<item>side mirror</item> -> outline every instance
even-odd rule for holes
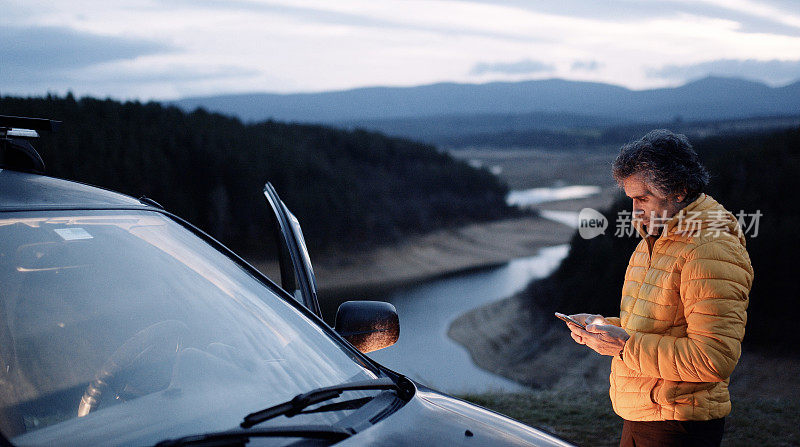
[[[363,353],[372,352],[392,345],[399,339],[399,319],[395,307],[390,303],[375,301],[347,301],[338,308],[335,321],[335,329],[339,334]]]

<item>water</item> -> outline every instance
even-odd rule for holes
[[[532,280],[546,276],[556,268],[568,252],[568,244],[544,248],[535,256],[515,260],[501,267],[429,281],[391,294],[381,298],[394,304],[399,314],[401,331],[399,340],[394,346],[368,354],[373,358],[388,367],[399,371],[424,384],[449,393],[490,391],[494,390],[517,391],[524,389],[521,385],[481,369],[474,364],[465,348],[450,339],[446,333],[452,321],[465,312],[489,303],[508,297],[521,290]]]
[[[539,211],[540,216],[553,221],[558,222],[576,229],[578,228],[579,214],[578,212],[569,211],[553,210],[547,210],[543,209]]]
[[[571,185],[567,186],[550,188],[535,188],[524,190],[516,190],[510,191],[506,199],[507,204],[511,206],[517,206],[522,208],[526,208],[548,202],[560,200],[585,198],[600,193],[602,189],[598,186],[580,185]]]
[[[574,228],[578,229],[578,212],[558,210],[539,209],[538,205],[545,204],[548,202],[569,199],[576,199],[585,198],[599,193],[602,189],[598,186],[580,185],[571,185],[569,186],[546,188],[535,188],[524,190],[514,190],[510,191],[506,199],[507,204],[511,206],[517,206],[521,208],[530,208],[536,206],[541,216]]]
[[[425,384],[443,391],[454,393],[492,391],[519,391],[525,389],[521,385],[479,368],[472,361],[466,349],[449,338],[446,334],[451,323],[462,314],[486,304],[506,298],[520,291],[533,280],[547,276],[556,268],[567,254],[569,248],[566,244],[543,249],[535,256],[513,260],[504,266],[430,281],[394,292],[388,296],[378,298],[394,304],[400,317],[401,333],[399,340],[394,346],[369,354],[374,359]],[[599,186],[572,185],[560,187],[511,191],[507,199],[508,204],[524,207],[543,204],[550,201],[588,197],[601,191]],[[539,209],[540,216],[576,228],[578,224],[578,212]]]

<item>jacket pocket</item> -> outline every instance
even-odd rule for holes
[[[660,392],[663,387],[663,379],[657,379],[653,385],[650,390],[649,394],[651,402],[655,404],[661,405],[658,397]]]
[[[659,379],[657,384],[651,391],[651,400],[659,405],[669,407],[687,405],[696,405],[698,394],[702,394],[715,386],[715,383],[705,382],[682,382],[670,381]]]

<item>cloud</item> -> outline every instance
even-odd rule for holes
[[[119,37],[103,36],[76,31],[72,29],[46,26],[22,27],[4,26],[0,29],[0,42],[4,42],[0,49],[0,59],[5,67],[16,67],[26,69],[37,69],[48,70],[64,68],[78,68],[105,62],[135,58],[140,56],[169,51],[169,47],[163,44],[144,40],[130,39]]]
[[[136,58],[140,56],[166,52],[172,49],[166,45],[150,41],[117,37],[104,36],[82,32],[67,28],[41,26],[25,27],[3,26],[0,30],[0,59],[4,70],[23,70],[48,71],[69,68],[80,68],[106,62]]]
[[[737,23],[741,33],[761,33],[790,36],[800,36],[800,26],[798,26],[798,17],[794,15],[797,8],[796,0],[762,0],[757,3],[749,1],[727,2],[723,0],[663,0],[640,2],[632,1],[590,2],[583,0],[542,0],[534,2],[527,0],[463,0],[473,2],[514,7],[521,10],[593,20],[612,21],[619,23],[646,21],[661,18],[672,18],[684,15],[729,20]]]
[[[572,63],[571,68],[572,71],[577,71],[581,70],[586,71],[596,71],[601,68],[603,64],[595,60],[577,60]]]
[[[776,60],[762,61],[751,59],[744,60],[728,59],[722,59],[695,64],[679,65],[666,65],[660,68],[652,68],[645,70],[648,77],[683,81],[700,78],[711,75],[738,77],[763,81],[769,84],[776,85],[786,84],[800,79],[800,60]]]
[[[515,74],[527,74],[553,70],[555,66],[546,63],[529,59],[526,59],[515,62],[503,63],[476,63],[470,71],[471,75],[480,75],[488,73]]]
[[[64,2],[0,0],[4,13],[0,21],[0,90],[4,93],[61,91],[65,88],[120,97],[170,97],[185,91],[210,94],[234,91],[263,91],[288,92],[333,90],[376,85],[417,85],[435,82],[468,82],[517,79],[546,76],[624,84],[631,88],[647,88],[679,83],[668,77],[701,76],[707,73],[688,73],[687,63],[705,59],[799,59],[800,26],[796,26],[795,0],[763,0],[735,0],[676,0],[589,2],[582,0],[444,0],[424,2],[349,0],[131,0],[98,8],[96,0]]]
[[[296,19],[304,23],[311,23],[340,25],[357,28],[371,28],[385,30],[416,31],[432,33],[453,37],[467,36],[492,38],[512,41],[533,42],[543,40],[522,33],[491,31],[449,24],[443,22],[434,24],[424,21],[410,21],[388,15],[380,15],[381,7],[371,14],[338,9],[336,3],[322,3],[323,7],[293,5],[289,4],[272,4],[249,0],[169,0],[167,6],[184,5],[193,8],[204,8],[208,10],[229,11],[247,10],[256,13],[278,14]]]
[[[175,51],[171,46],[146,40],[106,36],[82,32],[67,28],[43,26],[18,27],[12,26],[2,26],[0,30],[0,80],[4,94],[15,92],[49,91],[53,89],[69,89],[89,84],[97,85],[100,75],[108,72],[109,66],[132,61],[138,57]],[[110,77],[104,81],[125,79],[130,72],[126,71]]]

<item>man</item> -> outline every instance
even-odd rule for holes
[[[610,379],[610,395],[615,412],[624,419],[621,446],[649,446],[720,445],[724,428],[724,417],[730,413],[729,378],[740,356],[753,271],[737,219],[704,191],[710,177],[686,137],[666,130],[654,130],[635,142],[623,146],[613,165],[613,177],[633,201],[633,222],[642,239],[631,256],[623,284],[620,316],[605,318],[599,315],[577,314],[571,317],[589,326],[584,330],[573,324],[568,324],[573,339],[603,355],[613,356]]]

